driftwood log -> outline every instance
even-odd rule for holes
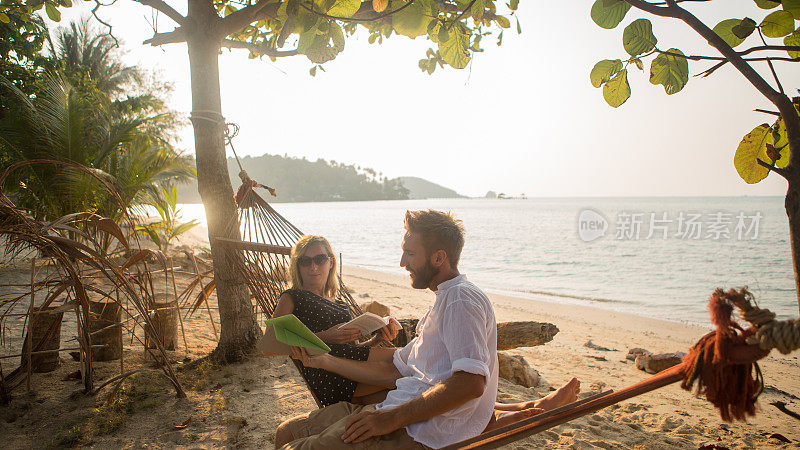
[[[497,324],[498,329],[497,342],[497,350],[507,350],[522,347],[526,347],[542,345],[552,340],[559,330],[554,324],[535,322],[506,322]],[[398,319],[399,322],[403,328],[392,342],[395,347],[403,347],[416,336],[416,328],[418,323],[418,319]]]

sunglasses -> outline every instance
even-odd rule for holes
[[[311,267],[312,262],[318,266],[322,266],[331,259],[331,256],[324,254],[319,254],[313,257],[304,256],[298,257],[298,265],[301,267]]]

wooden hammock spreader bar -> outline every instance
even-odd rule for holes
[[[583,403],[579,402],[564,407],[563,411],[554,410],[552,416],[546,413],[531,417],[490,432],[450,445],[444,449],[493,449],[532,435],[583,416],[620,402],[677,382],[683,381],[690,366],[690,362],[684,362],[659,373],[630,387],[595,398]],[[756,345],[744,345],[732,348],[731,352],[727,356],[730,363],[737,364],[756,361],[768,354]]]
[[[494,449],[508,444],[599,410],[619,402],[679,381],[683,380],[683,364],[665,370],[650,378],[620,391],[606,393],[559,408],[550,412],[537,415],[506,426],[451,445],[443,448],[448,450],[463,449]]]
[[[254,242],[237,240],[224,238],[215,238],[215,243],[225,248],[229,248],[238,250],[242,250],[289,255],[291,254],[291,247]]]
[[[489,439],[517,429],[524,425],[535,422],[540,422],[556,415],[575,408],[586,403],[605,396],[611,394],[614,390],[608,390],[587,397],[583,399],[548,411],[529,418],[518,421],[482,434],[455,444],[445,447],[441,450],[448,449],[471,448],[470,444],[488,441]],[[527,436],[528,435],[515,435],[514,441]],[[508,442],[499,443],[495,446],[481,447],[484,448],[494,448]]]

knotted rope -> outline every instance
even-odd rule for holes
[[[746,295],[733,296],[731,300],[740,311],[740,316],[758,329],[755,334],[747,339],[747,344],[758,344],[761,349],[766,350],[776,349],[784,355],[800,348],[800,319],[791,319],[783,321],[775,321],[776,315],[767,309],[761,309],[752,305],[752,296],[745,289]]]
[[[724,421],[743,420],[749,415],[754,415],[756,401],[763,389],[763,378],[756,360],[765,357],[773,347],[785,354],[800,348],[800,320],[775,321],[775,314],[766,309],[761,309],[752,304],[753,297],[746,287],[739,290],[715,290],[708,302],[711,320],[718,329],[706,335],[693,347],[684,359],[684,380],[681,386],[689,391],[696,383],[696,395],[705,395],[706,399],[719,409],[721,417]],[[740,310],[740,316],[754,326],[744,329],[731,319],[734,306]]]

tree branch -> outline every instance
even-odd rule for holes
[[[453,13],[460,13],[461,11],[457,5],[447,3],[443,0],[435,0],[438,7],[440,11],[444,12]],[[497,14],[486,12],[484,12],[483,17],[489,20],[496,20],[498,16]]]
[[[352,17],[342,17],[329,15],[321,12],[315,11],[313,7],[313,1],[310,8],[302,1],[298,4],[308,11],[318,16],[333,20],[337,20],[347,22],[367,22],[379,20],[396,13],[410,6],[415,0],[411,0],[404,5],[394,10],[382,13],[370,14],[370,12],[375,13],[371,6],[372,2],[363,2],[358,12]],[[368,5],[368,9],[365,9],[365,5]]]
[[[243,28],[257,20],[272,19],[276,18],[280,2],[275,2],[271,0],[261,0],[256,3],[238,10],[234,12],[222,19],[217,28],[219,37],[223,38]]]
[[[165,33],[155,33],[153,37],[149,39],[144,41],[143,44],[149,44],[153,46],[158,46],[167,44],[178,43],[186,42],[186,36],[183,29],[179,28],[173,31]]]
[[[746,55],[756,51],[778,50],[785,51],[800,51],[800,46],[790,46],[768,45],[759,46],[750,48],[743,51],[737,53],[740,55]]]
[[[775,70],[771,60],[767,60],[768,66],[775,80],[779,90],[781,94],[785,94],[785,92],[777,74]],[[765,47],[767,45],[760,27],[758,27],[757,29],[760,38]]]
[[[136,2],[141,4],[152,8],[162,13],[171,19],[179,25],[184,25],[186,21],[186,17],[183,16],[179,13],[173,8],[162,0],[133,0]]]
[[[759,112],[776,116],[780,117],[780,113],[775,111],[766,110],[757,108],[757,109],[754,110],[754,112]]]
[[[786,169],[779,168],[775,166],[765,162],[760,159],[757,158],[757,163],[762,166],[769,169],[770,171],[774,172],[783,177],[783,178],[788,180],[788,171],[786,171]]]
[[[246,49],[253,53],[261,54],[273,57],[281,57],[292,56],[300,54],[296,49],[294,50],[283,51],[274,49],[267,46],[246,42],[230,40],[231,39],[224,39],[221,43],[221,47],[236,49]]]
[[[472,6],[476,3],[477,0],[471,0],[471,2],[466,6],[464,10],[459,13],[451,22],[446,28],[449,31],[451,27],[463,17],[467,12],[471,10]]]
[[[657,6],[664,3],[655,4],[642,0],[624,0],[632,6],[658,16],[664,17],[668,17],[677,18],[677,13],[672,6]]]
[[[800,62],[800,58],[776,57],[764,57],[760,58],[744,58],[745,61],[781,61],[796,62]],[[723,60],[706,70],[696,75],[706,77],[710,75],[717,70],[729,62],[727,59],[723,59]]]

